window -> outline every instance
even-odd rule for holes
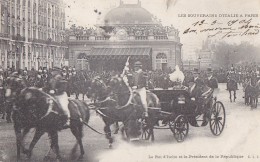
[[[165,70],[167,67],[167,57],[165,53],[158,53],[156,57],[156,69],[158,69]]]

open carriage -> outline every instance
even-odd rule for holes
[[[143,128],[142,138],[146,140],[154,140],[153,128],[157,129],[170,129],[178,142],[182,142],[188,134],[189,130],[189,125],[196,127],[205,126],[209,124],[212,134],[217,136],[221,134],[224,128],[225,124],[226,117],[225,110],[223,103],[219,101],[217,101],[216,97],[213,97],[213,90],[205,96],[203,96],[195,101],[195,99],[191,97],[189,92],[183,88],[175,88],[173,89],[155,89],[151,91],[157,95],[160,101],[161,105],[161,109],[159,110],[156,108],[149,108],[150,119],[145,120]],[[154,128],[148,127],[152,125]]]

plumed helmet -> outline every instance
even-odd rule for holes
[[[134,67],[142,67],[142,63],[139,61],[138,61],[134,63]]]

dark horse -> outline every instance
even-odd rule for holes
[[[97,112],[101,115],[103,120],[105,124],[104,130],[106,134],[106,137],[109,141],[109,147],[112,147],[113,139],[111,135],[111,131],[110,126],[116,122],[122,122],[124,126],[124,130],[126,134],[127,139],[131,141],[134,140],[138,140],[141,133],[141,124],[139,120],[143,118],[143,114],[144,110],[142,106],[139,94],[133,92],[129,86],[125,84],[125,83],[121,77],[113,77],[107,86],[102,79],[96,78],[92,81],[91,88],[89,92],[92,98],[95,97],[97,101],[95,105],[98,105]],[[149,107],[160,107],[159,100],[156,95],[150,92],[147,92],[147,102]],[[153,131],[153,127],[151,127],[151,132]]]
[[[229,91],[230,97],[230,102],[232,102],[232,90],[233,92],[233,100],[235,103],[236,97],[237,83],[235,80],[236,79],[230,78],[228,78],[227,81],[227,90]]]
[[[245,88],[245,104],[251,105],[251,108],[257,108],[258,100],[259,93],[260,89],[260,85],[258,80],[256,76],[255,77],[251,77],[251,78],[248,85]]]
[[[44,92],[36,88],[30,87],[26,87],[21,79],[16,78],[14,79],[10,79],[7,81],[6,94],[7,99],[13,103],[13,108],[14,110],[12,118],[14,123],[14,128],[16,136],[17,154],[17,159],[19,160],[21,151],[26,154],[29,159],[32,154],[32,150],[42,135],[47,132],[51,140],[51,148],[48,154],[52,149],[56,154],[57,160],[61,159],[58,142],[58,131],[62,130],[63,126],[66,121],[66,118],[61,111],[55,98]],[[83,158],[84,152],[82,141],[83,133],[83,125],[82,121],[88,122],[90,116],[88,107],[85,103],[74,100],[69,100],[69,108],[71,115],[71,123],[70,127],[71,131],[76,138],[77,142],[74,147],[72,151],[73,156],[78,145],[80,145],[81,154],[79,158]],[[28,150],[24,146],[24,139],[27,134],[31,128],[35,128],[35,133],[32,141]]]

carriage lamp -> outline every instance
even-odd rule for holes
[[[178,98],[178,104],[185,104],[185,96],[184,95],[180,95]]]

